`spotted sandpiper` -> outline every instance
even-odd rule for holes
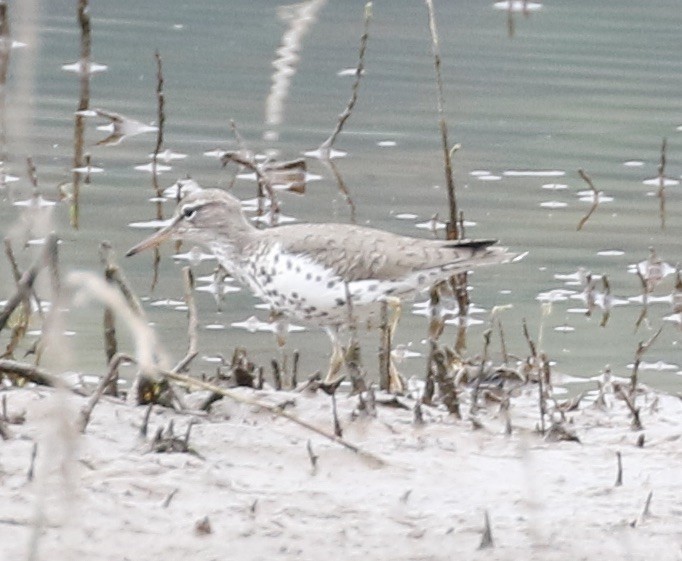
[[[381,313],[381,302],[391,297],[411,299],[420,291],[474,267],[511,261],[516,256],[501,247],[491,247],[496,240],[467,240],[449,241],[408,237],[372,228],[347,224],[293,224],[258,230],[244,215],[239,199],[220,189],[203,189],[190,193],[181,200],[167,225],[129,250],[127,256],[158,245],[168,239],[180,239],[206,246],[229,274],[270,306],[275,313],[314,326],[326,328],[334,346],[334,356],[339,357],[337,331],[352,321],[358,326],[377,320]]]

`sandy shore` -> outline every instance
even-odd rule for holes
[[[0,558],[9,561],[28,559],[155,560],[295,559],[490,560],[682,560],[682,401],[678,397],[651,393],[638,397],[644,431],[633,432],[626,404],[616,399],[609,410],[598,409],[587,398],[569,417],[569,426],[581,441],[548,442],[537,433],[537,392],[532,388],[511,402],[512,436],[505,436],[504,422],[495,405],[481,413],[481,430],[436,408],[424,408],[424,425],[414,425],[412,410],[377,405],[376,417],[357,412],[358,398],[339,394],[338,405],[344,438],[386,462],[381,466],[271,413],[225,399],[215,404],[211,415],[179,413],[157,407],[152,411],[147,439],[139,436],[146,409],[107,398],[99,403],[83,436],[74,427],[85,398],[44,388],[5,390],[9,438],[0,443]],[[322,393],[257,392],[239,389],[245,395],[287,406],[287,411],[330,431],[332,423],[330,397]],[[152,434],[172,420],[177,434],[183,436],[190,420],[194,420],[189,443],[194,453],[160,453],[149,451]],[[490,519],[493,547],[480,549],[486,511]],[[38,447],[32,480],[27,477],[35,441]],[[622,485],[617,486],[617,451],[622,454]],[[318,461],[313,469],[307,442]],[[639,435],[644,434],[644,446],[636,446]],[[650,507],[645,514],[645,502],[651,492]]]

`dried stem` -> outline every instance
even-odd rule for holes
[[[34,163],[32,157],[28,156],[27,159],[27,174],[29,181],[30,181],[35,193],[37,192],[38,188],[38,184],[36,168]]]
[[[593,194],[593,200],[592,205],[585,216],[581,219],[577,227],[577,230],[580,231],[583,227],[587,221],[596,210],[599,204],[599,193],[592,182],[591,178],[587,174],[583,169],[579,169],[578,172],[580,176],[587,184],[590,188]]]
[[[665,175],[666,157],[667,139],[663,137],[661,148],[660,163],[659,161],[658,172],[659,186],[657,194],[659,201],[659,212],[661,228],[664,231],[666,227],[665,212],[665,204],[666,200],[665,195]]]
[[[639,266],[637,266],[635,271],[638,278],[642,287],[642,305],[640,313],[636,321],[635,326],[635,331],[637,331],[643,322],[647,319],[648,315],[649,291],[648,284],[646,279],[641,271]]]
[[[345,123],[351,115],[357,101],[360,82],[364,71],[364,60],[368,38],[369,25],[372,15],[372,2],[367,2],[365,5],[363,33],[360,40],[359,59],[355,74],[355,79],[353,84],[351,97],[345,109],[340,115],[335,129],[332,133],[319,147],[320,152],[327,154],[327,158],[322,159],[328,159],[330,151],[336,139],[342,130]]]
[[[227,152],[221,157],[221,162],[224,168],[231,162],[235,163],[242,166],[256,174],[257,184],[258,216],[262,216],[265,212],[264,205],[264,201],[266,194],[270,201],[270,213],[272,225],[274,225],[276,216],[279,212],[279,205],[272,185],[268,178],[256,161],[252,152],[247,149],[243,140],[234,121],[230,119],[230,126],[239,148],[237,152]]]
[[[162,64],[162,60],[158,49],[155,53],[155,58],[157,69],[157,87],[156,91],[157,99],[157,118],[158,124],[155,148],[153,153],[152,170],[153,168],[152,181],[156,196],[160,198],[163,194],[158,181],[157,168],[158,156],[163,146],[164,136],[165,112],[165,99],[163,89],[164,81]],[[162,209],[160,202],[157,205],[157,209]],[[157,218],[161,219],[163,215],[157,215]]]
[[[351,210],[351,214],[350,218],[352,223],[356,223],[356,209],[355,204],[346,185],[331,158],[331,150],[336,139],[341,132],[346,122],[350,117],[358,99],[358,93],[361,80],[364,73],[364,62],[368,37],[369,26],[372,15],[372,2],[367,2],[365,5],[363,33],[360,40],[360,44],[358,62],[355,73],[355,78],[353,83],[351,96],[345,109],[339,116],[336,127],[329,137],[319,146],[318,150],[319,158],[332,172],[337,182],[339,188]]]
[[[56,252],[58,241],[56,234],[52,233],[47,238],[43,250],[31,266],[21,277],[17,285],[17,290],[13,296],[8,299],[3,310],[0,314],[0,331],[4,328],[15,308],[28,297],[39,272],[47,264],[49,254]]]
[[[163,75],[162,60],[158,49],[155,53],[155,57],[157,68],[157,121],[158,121],[156,142],[152,162],[152,186],[155,192],[156,219],[160,221],[163,219],[162,190],[159,183],[157,170],[158,162],[158,156],[163,145],[165,117],[165,99],[163,90],[164,80]],[[153,253],[153,272],[150,290],[153,291],[158,283],[160,259],[160,247],[156,246]]]
[[[266,403],[241,395],[238,393],[215,385],[207,382],[176,373],[160,371],[159,374],[169,379],[186,385],[192,387],[196,387],[214,392],[238,402],[263,409],[274,415],[285,418],[295,423],[332,441],[337,443],[379,466],[385,465],[384,460],[364,450],[342,438],[337,436],[311,424],[297,417],[285,410],[277,406]]]
[[[456,193],[452,167],[451,155],[448,137],[447,123],[445,118],[444,109],[444,100],[443,85],[441,73],[441,62],[439,48],[439,40],[432,0],[425,0],[428,12],[429,26],[431,36],[437,89],[437,109],[439,117],[439,122],[444,159],[446,184],[449,207],[449,221],[447,225],[447,239],[451,240],[458,239],[459,235],[457,223],[458,211],[456,199]]]
[[[356,205],[336,165],[332,159],[322,159],[321,162],[331,171],[335,178],[339,189],[350,209],[350,219],[351,223],[356,223]]]
[[[391,336],[388,319],[388,305],[386,301],[381,302],[381,336],[379,354],[379,388],[388,392],[390,384],[390,360]]]
[[[643,429],[640,416],[640,409],[635,405],[634,398],[635,398],[634,394],[629,394],[625,392],[623,388],[619,386],[617,389],[617,392],[625,402],[633,417],[632,422],[632,429],[638,431]]]
[[[662,332],[663,326],[661,326],[651,338],[645,342],[639,342],[635,355],[632,374],[631,373],[630,395],[633,397],[637,388],[638,378],[638,368],[644,355],[660,334]]]
[[[32,308],[30,298],[32,293],[38,305],[38,309],[42,316],[42,311],[40,302],[35,294],[35,291],[32,286],[21,301],[21,310],[16,321],[13,322],[10,338],[2,357],[8,358],[12,358],[14,351],[25,335],[29,325]],[[11,267],[16,287],[19,289],[19,285],[21,278],[21,273],[18,267],[9,238],[5,238],[5,252]]]
[[[508,365],[509,360],[509,356],[506,345],[503,327],[502,323],[500,318],[498,316],[497,320],[499,337],[500,337],[500,343],[503,360],[504,365]]]
[[[107,391],[110,386],[115,383],[118,378],[118,368],[121,363],[125,362],[134,363],[134,359],[128,355],[121,353],[117,353],[110,361],[107,373],[100,381],[96,390],[90,398],[85,406],[81,409],[79,417],[79,432],[84,433],[89,422],[94,408],[101,398]]]
[[[88,0],[79,0],[77,16],[81,32],[80,41],[80,63],[81,67],[80,78],[80,92],[79,101],[75,117],[74,146],[73,169],[82,168],[84,163],[84,147],[85,117],[82,113],[88,110],[90,99],[90,74],[91,52],[91,31]],[[73,193],[71,211],[71,224],[74,229],[79,229],[79,207],[81,176],[79,172],[74,171],[72,176],[73,186]]]
[[[338,416],[337,406],[335,392],[331,392],[332,409],[333,419],[334,435],[339,438],[343,438],[342,428]]]
[[[52,374],[46,370],[40,367],[8,359],[0,359],[0,373],[5,373],[20,377],[38,385],[42,385],[50,387],[62,387],[65,385],[60,378]]]
[[[7,136],[6,107],[6,87],[11,51],[11,46],[12,42],[10,32],[10,27],[7,3],[3,1],[0,4],[0,188],[6,187],[6,180],[5,167],[7,160],[6,140]]]
[[[105,354],[107,364],[111,365],[114,357],[118,351],[118,346],[115,323],[115,314],[113,309],[109,306],[105,305],[103,316],[103,323]],[[113,284],[113,278],[115,266],[112,262],[111,245],[107,242],[100,243],[100,258],[105,268],[104,275],[108,284]],[[112,377],[110,386],[107,388],[107,392],[113,395],[117,395],[117,375],[115,371]]]

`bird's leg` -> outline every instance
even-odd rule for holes
[[[403,394],[406,389],[406,383],[403,377],[398,371],[394,360],[391,354],[391,348],[389,347],[388,351],[389,361],[389,392]],[[394,334],[400,319],[402,306],[399,298],[393,297],[387,297],[386,301],[391,312],[391,316],[387,323],[388,339],[390,346],[393,338]]]
[[[332,353],[330,359],[329,370],[325,379],[325,383],[332,383],[337,379],[340,371],[344,363],[344,353],[339,336],[338,329],[330,327],[326,329],[332,345]]]
[[[285,386],[288,388],[291,384],[291,378],[287,368],[288,360],[287,362],[286,344],[289,326],[289,320],[283,315],[272,310],[270,317],[270,321],[274,322],[275,326],[275,330],[274,331],[280,355],[280,366],[283,380],[285,380]]]

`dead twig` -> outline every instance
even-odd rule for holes
[[[355,72],[355,78],[353,83],[351,96],[344,111],[340,114],[335,128],[328,138],[319,146],[317,153],[320,160],[327,165],[334,175],[337,181],[339,188],[351,210],[351,222],[355,223],[356,219],[356,208],[354,202],[346,185],[336,167],[332,161],[331,152],[336,139],[343,129],[346,122],[350,117],[357,102],[360,83],[364,72],[364,62],[369,33],[369,26],[372,16],[372,2],[365,3],[363,33],[360,40],[360,45],[358,59],[358,63]]]
[[[633,370],[630,379],[630,395],[633,397],[637,388],[638,378],[638,372],[639,366],[644,355],[655,341],[662,331],[663,327],[662,325],[651,338],[645,342],[639,342],[635,355],[633,366]]]
[[[81,169],[84,164],[84,150],[85,112],[89,109],[90,95],[91,34],[89,7],[88,0],[78,0],[77,17],[81,33],[80,38],[80,90],[79,101],[75,117],[74,144],[73,169]],[[79,229],[79,210],[81,175],[79,171],[74,171],[72,176],[73,186],[73,192],[71,208],[71,224],[73,228]]]
[[[7,137],[6,104],[6,86],[12,48],[12,41],[10,31],[10,21],[8,15],[8,9],[7,2],[3,1],[0,5],[0,162],[0,187],[6,187],[6,181],[5,164],[7,161],[7,148],[6,141]]]
[[[108,284],[117,286],[125,298],[131,310],[139,317],[144,317],[144,312],[140,302],[130,286],[124,274],[115,261],[115,256],[111,245],[107,240],[100,243],[100,259],[105,269],[105,278]],[[117,368],[111,375],[109,385],[104,392],[111,395],[117,395],[118,382],[117,369],[118,363],[112,362],[118,351],[118,347],[115,323],[115,312],[111,306],[105,305],[103,319],[105,350],[107,365],[113,365]]]
[[[666,157],[667,139],[663,137],[661,148],[660,163],[659,161],[658,171],[659,187],[657,192],[657,196],[659,200],[659,212],[661,229],[665,231],[666,226],[665,205],[666,201],[665,192],[665,182],[666,180],[665,175]]]
[[[640,313],[635,323],[635,331],[637,331],[644,321],[647,320],[648,316],[649,290],[647,281],[639,267],[636,267],[636,274],[641,283],[642,289],[642,304]]]
[[[379,386],[381,390],[388,391],[390,382],[390,359],[391,337],[388,320],[388,305],[386,301],[381,302],[381,320],[380,329],[381,333],[379,355]]]
[[[79,432],[84,433],[89,422],[94,408],[110,385],[118,379],[118,366],[124,362],[135,363],[134,359],[128,355],[121,353],[117,353],[110,361],[107,373],[100,381],[96,390],[90,398],[85,406],[81,409],[79,417]]]
[[[382,466],[387,463],[379,457],[366,451],[342,438],[325,430],[315,426],[276,406],[259,401],[207,382],[176,373],[164,371],[160,371],[159,375],[163,376],[169,379],[188,386],[200,388],[214,392],[238,402],[259,408],[267,411],[272,414],[286,419],[297,424],[302,427],[339,444],[378,466]]]
[[[632,429],[638,431],[643,429],[640,416],[640,410],[635,404],[634,399],[634,395],[628,395],[621,386],[618,386],[616,391],[625,402],[633,417],[632,422]]]
[[[498,332],[500,340],[500,348],[502,355],[503,364],[506,366],[509,362],[509,354],[506,345],[505,336],[504,332],[503,325],[499,316],[496,316],[497,322]],[[493,312],[496,313],[495,309]]]
[[[114,357],[118,351],[118,345],[116,331],[114,310],[109,306],[105,305],[103,315],[103,324],[105,353],[107,364],[111,365]],[[102,242],[100,245],[100,258],[105,268],[104,274],[106,282],[112,285],[113,279],[114,266],[112,262],[112,251],[109,242]],[[117,375],[115,370],[112,377],[110,386],[105,391],[113,395],[117,395]]]
[[[439,117],[439,122],[444,160],[445,170],[445,177],[449,208],[449,221],[447,225],[447,239],[451,240],[458,239],[459,235],[457,222],[458,210],[456,198],[456,192],[452,169],[451,150],[449,145],[447,123],[445,118],[444,101],[444,91],[441,73],[441,62],[439,48],[439,40],[433,4],[433,0],[425,0],[428,13],[428,20],[431,37],[432,47],[432,52],[434,59],[435,74],[437,89],[437,109]]]
[[[6,373],[23,378],[28,381],[36,384],[51,387],[66,387],[61,378],[40,367],[18,361],[7,359],[0,359],[0,373]],[[77,393],[82,393],[73,388],[71,389]]]
[[[327,153],[327,157],[336,139],[342,130],[345,123],[351,115],[357,101],[360,82],[364,71],[364,60],[368,38],[369,25],[372,17],[372,2],[367,2],[365,5],[363,33],[360,40],[359,58],[355,73],[355,79],[353,84],[351,97],[345,109],[340,115],[336,127],[329,137],[320,145],[319,150]]]
[[[324,158],[320,160],[333,174],[338,186],[340,192],[343,196],[350,209],[350,219],[351,223],[356,223],[356,205],[344,180],[340,172],[333,159],[328,158]]]
[[[26,300],[31,292],[38,274],[48,262],[49,255],[56,252],[58,241],[57,235],[54,232],[47,237],[43,250],[28,270],[24,272],[17,284],[17,289],[13,296],[8,299],[3,310],[0,314],[0,331],[4,328],[12,313],[21,302]]]
[[[585,216],[580,220],[577,227],[577,231],[580,231],[588,220],[596,210],[599,204],[600,198],[600,193],[595,187],[591,179],[583,169],[579,169],[578,172],[580,176],[587,184],[590,188],[592,192],[593,196],[593,200],[592,205]]]
[[[165,113],[165,98],[163,88],[164,83],[162,61],[159,51],[155,51],[155,58],[157,69],[157,87],[156,91],[157,101],[157,121],[158,121],[156,142],[153,154],[152,165],[152,186],[155,192],[156,220],[163,221],[162,189],[159,183],[157,170],[158,162],[158,156],[163,145],[164,135]],[[155,246],[153,256],[153,272],[150,290],[154,290],[158,282],[160,259],[160,246]]]

